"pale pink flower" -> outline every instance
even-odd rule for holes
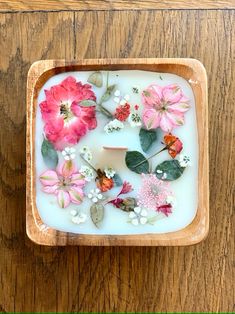
[[[171,132],[174,127],[184,125],[184,113],[190,109],[189,100],[184,96],[182,91],[180,87],[175,84],[162,87],[155,84],[151,84],[148,88],[143,91],[142,96],[142,102],[144,106],[143,114],[142,118],[145,125],[147,129],[154,129],[159,127],[165,132]]]
[[[142,184],[138,192],[137,198],[138,200],[138,206],[148,209],[154,210],[156,211],[158,207],[163,205],[166,204],[166,201],[169,196],[172,196],[172,192],[170,189],[170,183],[165,181],[160,180],[153,174],[142,174]]]
[[[40,103],[42,118],[45,122],[44,130],[46,137],[54,146],[57,150],[62,150],[67,146],[76,144],[87,132],[89,130],[96,128],[97,124],[95,113],[95,107],[83,107],[78,104],[83,100],[96,100],[95,94],[91,89],[91,85],[87,84],[83,84],[80,82],[76,82],[76,79],[71,76],[69,76],[59,84],[51,87],[50,90],[45,90],[46,100]]]
[[[80,204],[83,200],[84,195],[83,188],[86,182],[81,174],[77,170],[75,165],[72,160],[68,160],[61,164],[57,167],[56,171],[52,170],[48,170],[41,174],[39,179],[43,186],[42,190],[46,193],[53,194],[57,195],[57,200],[60,207],[63,208],[67,207],[71,202],[76,204]]]

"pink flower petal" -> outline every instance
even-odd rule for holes
[[[72,203],[79,204],[83,201],[84,194],[81,188],[74,186],[70,188],[69,192],[70,198]]]
[[[69,205],[71,200],[70,197],[69,193],[68,192],[63,190],[59,190],[57,195],[57,199],[58,203],[61,208],[65,208]]]
[[[57,170],[58,174],[64,177],[65,178],[71,177],[72,175],[73,174],[77,172],[77,168],[75,164],[72,160],[68,160],[70,161],[64,161],[64,163],[58,165]]]
[[[167,111],[173,112],[177,114],[178,113],[184,113],[190,109],[190,105],[189,104],[185,102],[185,103],[180,102],[178,103],[168,105],[167,109],[169,110]]]
[[[174,84],[173,85],[169,85],[165,87],[164,87],[162,92],[165,102],[171,103],[171,104],[179,102],[183,95],[181,89],[178,85]]]
[[[184,124],[184,115],[182,114],[170,112],[167,112],[165,113],[169,121],[171,121],[172,125],[175,126],[180,126]]]
[[[172,123],[171,119],[169,119],[166,112],[165,112],[161,114],[160,127],[164,132],[171,132],[174,126],[174,123]]]
[[[59,183],[59,181],[58,176],[56,172],[52,170],[48,170],[44,172],[39,178],[41,183],[45,186],[53,186]]]
[[[142,120],[143,118],[144,125],[145,125],[147,129],[154,129],[158,127],[159,127],[160,121],[160,113],[154,109],[146,109],[148,110],[144,110]]]
[[[84,176],[79,173],[74,173],[73,175],[72,173],[71,180],[71,184],[72,184],[83,187],[86,183],[85,178],[84,180]]]
[[[162,87],[155,84],[151,84],[148,88],[144,90],[141,96],[142,102],[145,106],[150,107],[152,107],[156,105],[156,104],[160,104],[162,96]]]
[[[50,194],[56,194],[58,187],[58,185],[55,185],[51,186],[44,186],[42,189],[43,192]]]

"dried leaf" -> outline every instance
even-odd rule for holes
[[[96,102],[94,100],[86,99],[88,100],[83,100],[80,102],[79,103],[80,106],[83,107],[92,107],[96,106]]]
[[[96,227],[99,227],[99,224],[103,221],[104,215],[104,206],[101,204],[93,204],[90,209],[90,215],[93,222]]]
[[[98,87],[102,87],[103,83],[103,77],[101,72],[99,71],[93,73],[89,76],[88,81],[88,82]]]
[[[105,92],[101,98],[101,102],[100,100],[101,103],[108,101],[110,99],[113,92],[116,86],[117,85],[112,85],[108,86]]]
[[[127,151],[125,159],[126,165],[130,170],[139,174],[144,173],[149,173],[149,163],[148,161],[140,152],[136,151]]]
[[[52,144],[46,139],[44,137],[43,143],[42,141],[41,151],[43,159],[45,163],[48,167],[52,169],[56,168],[56,167],[58,163],[58,155]]]
[[[123,182],[120,176],[116,173],[113,177],[112,179],[113,179],[115,185],[118,186],[122,186]]]
[[[156,141],[157,137],[157,135],[156,130],[147,130],[143,128],[141,128],[139,134],[140,141],[141,147],[145,153],[146,152],[147,152],[155,141]]]

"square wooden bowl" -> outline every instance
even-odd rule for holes
[[[36,62],[32,65],[28,73],[27,90],[27,140],[26,157],[27,163],[26,228],[27,234],[31,240],[38,244],[54,246],[57,245],[91,245],[102,246],[107,245],[130,246],[180,246],[196,244],[204,239],[208,233],[209,225],[209,176],[208,153],[208,115],[207,92],[207,79],[206,72],[202,64],[198,60],[192,59],[164,59],[153,58],[149,59],[95,59],[79,60],[75,62],[60,60],[44,60]],[[140,70],[172,73],[182,77],[188,81],[191,86],[195,97],[196,115],[198,132],[199,150],[198,187],[198,207],[196,215],[190,225],[178,231],[160,234],[115,235],[105,235],[75,234],[58,231],[47,226],[43,222],[40,217],[36,206],[35,145],[34,141],[37,101],[39,91],[48,79],[53,76],[62,72],[77,71],[83,70],[89,71],[100,70]]]

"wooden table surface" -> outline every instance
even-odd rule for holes
[[[146,311],[199,311],[230,312],[235,311],[235,244],[234,194],[235,168],[234,164],[235,92],[234,62],[235,34],[235,7],[233,1],[190,1],[149,1],[61,1],[5,1],[0,2],[0,196],[0,312],[9,311],[39,312],[44,311],[82,312]],[[26,76],[31,63],[36,60],[61,58],[71,59],[100,57],[190,57],[200,59],[207,68],[209,87],[210,189],[210,230],[208,238],[203,243],[190,247],[43,247],[35,245],[25,236],[25,182]]]

